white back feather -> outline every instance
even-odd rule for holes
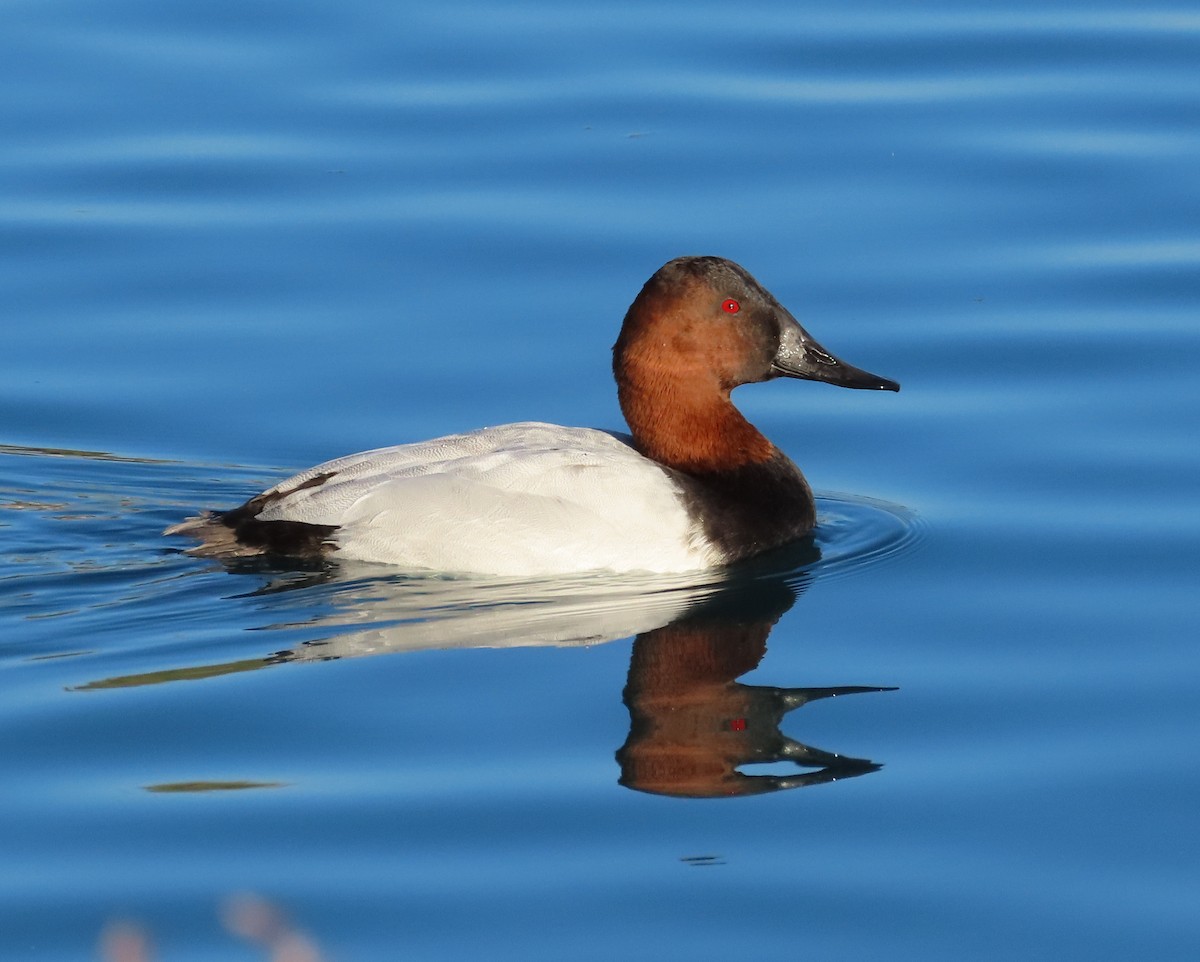
[[[635,452],[626,438],[603,431],[524,422],[416,443],[368,451],[319,465],[276,485],[271,492],[289,492],[258,514],[261,520],[289,520],[339,526],[334,535],[339,557],[448,571],[527,575],[598,569],[665,572],[699,569],[715,563],[712,552],[701,544],[669,472]]]

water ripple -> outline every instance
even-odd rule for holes
[[[548,579],[459,578],[366,565],[336,564],[305,572],[254,562],[226,571],[214,563],[189,558],[162,540],[160,530],[197,499],[231,503],[263,476],[262,469],[191,465],[93,452],[55,451],[5,446],[12,480],[0,488],[0,526],[11,529],[6,558],[15,576],[0,577],[0,601],[19,621],[24,642],[9,653],[41,658],[83,650],[158,648],[164,641],[157,627],[171,622],[176,652],[211,643],[208,625],[283,631],[272,644],[293,646],[337,637],[340,654],[431,648],[587,644],[627,637],[665,623],[707,598],[766,578],[800,586],[816,579],[845,577],[902,554],[920,542],[922,527],[904,507],[842,495],[819,498],[819,526],[814,538],[730,569],[675,575],[584,574]],[[87,636],[87,645],[63,643],[64,638]],[[64,619],[75,627],[64,633]]]

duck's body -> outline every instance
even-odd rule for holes
[[[269,553],[293,557],[332,553],[333,557],[449,572],[523,576],[594,570],[680,572],[729,564],[798,539],[810,531],[816,518],[811,490],[798,468],[740,415],[728,396],[734,386],[782,375],[831,381],[845,386],[896,390],[897,384],[845,365],[823,350],[745,270],[721,258],[693,257],[671,261],[649,280],[629,310],[613,355],[619,398],[633,435],[536,423],[513,424],[357,454],[322,464],[288,479],[231,511],[204,514],[167,530],[200,538],[196,553],[225,557]]]

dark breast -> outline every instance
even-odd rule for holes
[[[701,474],[674,474],[688,512],[697,519],[705,536],[723,552],[725,563],[732,563],[796,541],[808,534],[815,524],[815,505],[810,487],[796,465],[781,452],[776,449],[770,460],[725,471]]]

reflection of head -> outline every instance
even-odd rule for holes
[[[874,690],[869,688],[793,689],[739,685],[735,679],[756,667],[766,650],[766,640],[775,623],[793,604],[796,592],[780,580],[753,581],[742,590],[720,592],[674,623],[639,635],[634,644],[624,699],[632,717],[629,739],[617,753],[622,785],[643,791],[682,797],[715,797],[755,794],[833,780],[878,769],[875,764],[813,749],[783,735],[779,727],[786,713],[812,700],[837,694]],[[782,775],[746,775],[736,769],[740,764],[791,761],[801,766],[819,766],[819,771]]]

